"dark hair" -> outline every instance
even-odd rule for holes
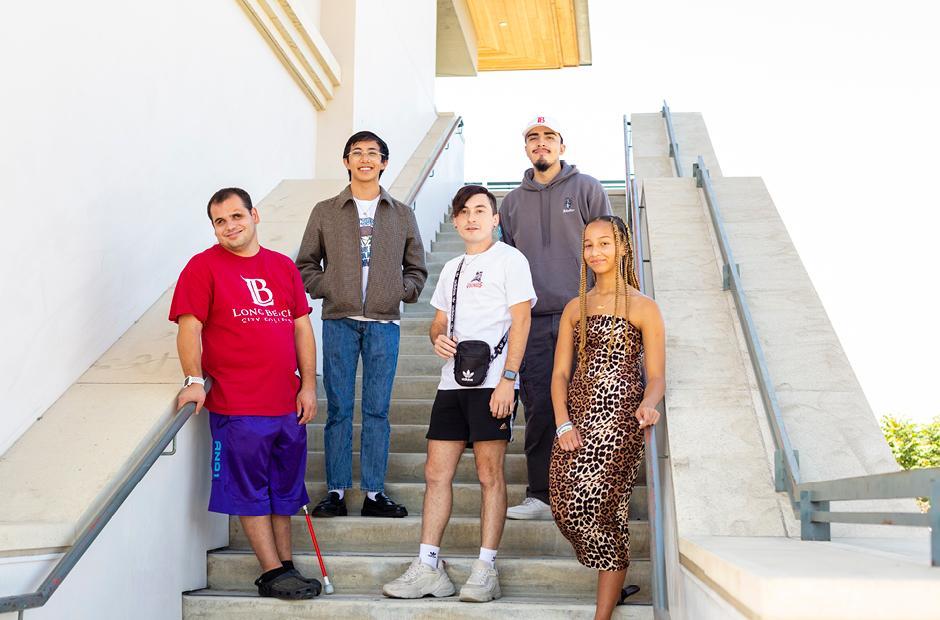
[[[212,220],[211,209],[213,205],[222,203],[233,195],[240,197],[246,209],[251,212],[253,208],[252,202],[249,194],[244,189],[233,187],[221,189],[214,193],[207,204],[207,214],[210,220]]]
[[[343,159],[348,160],[349,153],[353,145],[359,142],[373,141],[378,144],[382,163],[387,162],[389,155],[389,150],[386,142],[373,132],[369,131],[359,131],[352,135],[346,142],[343,152]],[[379,177],[380,179],[385,170],[379,170]],[[351,179],[351,171],[347,171],[350,181]]]
[[[456,217],[472,196],[480,194],[485,194],[490,202],[493,214],[498,214],[496,197],[488,190],[484,187],[479,185],[465,185],[458,190],[453,199],[451,204],[452,216]]]

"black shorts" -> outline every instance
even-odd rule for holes
[[[438,390],[432,408],[430,422],[426,438],[436,440],[450,440],[466,441],[470,444],[475,441],[501,440],[512,441],[512,430],[518,403],[518,390],[515,391],[515,401],[510,416],[499,419],[493,417],[489,404],[494,388],[474,388],[472,389]]]

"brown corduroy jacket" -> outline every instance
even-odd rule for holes
[[[424,248],[412,209],[393,198],[382,187],[374,219],[371,254],[365,302],[362,298],[362,270],[360,248],[359,214],[350,189],[348,185],[339,195],[317,203],[310,216],[296,261],[307,291],[314,299],[324,298],[322,319],[339,319],[358,315],[379,320],[400,320],[400,302],[413,303],[417,301],[428,276]]]

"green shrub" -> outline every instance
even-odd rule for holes
[[[881,427],[888,443],[899,465],[904,469],[910,469],[940,466],[940,416],[935,417],[930,423],[918,424],[905,419],[900,419],[890,415],[884,415],[881,420]],[[917,498],[922,510],[926,511],[928,506],[926,498]]]
[[[907,469],[940,466],[940,416],[935,417],[930,423],[920,424],[886,414],[881,421],[881,426],[888,443],[898,463],[902,468]]]

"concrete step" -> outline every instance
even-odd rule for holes
[[[414,317],[402,316],[400,323],[400,334],[402,337],[407,336],[422,336],[428,339],[431,322],[431,318]],[[405,307],[406,308],[412,304],[406,304]]]
[[[433,318],[436,313],[436,309],[430,305],[429,298],[422,297],[415,303],[406,304],[403,312],[403,316],[412,317],[420,317]]]
[[[432,254],[443,253],[452,253],[455,255],[462,254],[466,248],[464,242],[458,235],[454,238],[449,238],[445,237],[443,241],[431,241],[431,250]]]
[[[548,596],[591,597],[596,589],[597,572],[580,565],[574,558],[504,557],[502,549],[497,560],[501,589],[506,596],[544,597]],[[400,576],[417,554],[418,543],[414,541],[412,553],[400,555],[379,555],[375,554],[335,555],[324,553],[324,561],[337,595],[370,594],[381,597],[382,586]],[[250,591],[260,571],[255,556],[249,551],[218,551],[208,554],[208,587],[214,590],[237,590]],[[641,586],[641,591],[630,598],[635,602],[649,602],[649,562],[644,559],[631,562],[628,582]],[[476,552],[470,557],[458,557],[446,554],[446,550],[441,548],[448,574],[458,589],[467,580]],[[295,564],[305,576],[319,578],[321,574],[316,556],[312,551],[295,555]],[[309,547],[309,534],[306,539]]]
[[[475,482],[453,483],[453,503],[452,512],[453,516],[479,516],[481,501],[479,483]],[[407,506],[410,514],[418,515],[422,513],[425,486],[423,482],[415,483],[387,482],[384,489],[392,499]],[[648,512],[647,487],[637,484],[631,497],[630,516],[638,520],[648,520]],[[345,500],[350,514],[357,514],[361,508],[365,494],[357,488],[346,490]],[[328,492],[324,481],[311,481],[306,484],[311,501],[314,506]],[[507,484],[508,506],[517,505],[524,499],[526,484]]]
[[[399,348],[399,355],[431,355],[437,357],[433,352],[433,348],[428,334],[412,335],[407,335],[402,333],[400,337]],[[436,358],[443,364],[444,360],[441,358]]]
[[[423,338],[426,345],[421,353],[417,354],[406,354],[400,351],[397,362],[396,375],[409,376],[434,376],[439,378],[441,369],[445,362],[443,359],[434,354],[429,342],[429,338]],[[357,372],[357,376],[361,376],[362,372],[362,366],[360,362]]]
[[[390,451],[394,453],[425,453],[427,448],[426,434],[428,429],[428,424],[391,424]],[[314,451],[324,451],[324,424],[308,424],[308,449]],[[524,426],[518,416],[513,431],[515,440],[507,445],[507,452],[511,454],[521,454],[524,448],[523,443]],[[353,450],[359,450],[361,437],[361,424],[353,424]]]
[[[390,404],[389,413],[389,420],[393,427],[398,424],[428,424],[434,397],[426,399],[393,399]],[[318,413],[315,423],[321,424],[325,423],[327,412],[327,400],[322,396],[318,401]],[[361,399],[357,398],[355,401],[354,422],[361,422]],[[517,417],[520,421],[522,417],[521,413]],[[520,413],[522,408],[520,404]]]
[[[427,456],[423,453],[403,453],[391,452],[388,457],[388,466],[386,480],[392,482],[424,482],[424,467]],[[525,454],[506,454],[504,469],[507,484],[525,484],[527,480]],[[455,477],[455,482],[478,482],[475,466],[475,461],[472,452],[465,452],[460,458]],[[325,458],[323,453],[310,451],[308,455],[306,480],[324,480]],[[353,481],[357,483],[360,479],[359,452],[353,452]]]
[[[187,620],[297,620],[311,618],[322,618],[350,620],[429,620],[433,619],[478,620],[536,617],[540,620],[589,620],[594,618],[593,597],[572,598],[549,596],[509,596],[484,604],[462,603],[455,596],[439,599],[398,600],[386,598],[377,593],[363,594],[334,594],[307,601],[281,601],[277,599],[258,597],[255,591],[239,592],[215,590],[201,590],[183,595],[183,618]],[[616,620],[653,620],[652,606],[644,605],[626,605],[616,608],[612,617]]]
[[[325,555],[357,553],[372,554],[387,554],[411,557],[417,553],[421,531],[421,516],[415,515],[397,519],[361,517],[356,509],[356,516],[329,518],[318,518],[313,521],[321,551]],[[520,521],[507,519],[499,553],[506,557],[517,556],[574,557],[573,548],[561,534],[553,521]],[[442,543],[442,557],[478,554],[480,545],[480,521],[478,516],[467,517],[453,516],[446,528]],[[637,560],[649,558],[648,522],[644,521],[631,521],[629,525],[631,541],[631,558]],[[295,549],[313,552],[304,516],[291,517],[293,543]],[[230,548],[238,550],[251,550],[237,517],[230,519]]]
[[[424,482],[424,466],[426,459],[425,450],[414,452],[390,452],[386,479],[390,482]],[[507,484],[527,484],[527,474],[524,454],[514,445],[510,444],[509,452],[506,456],[504,470]],[[455,476],[455,482],[478,482],[472,450],[467,450],[461,457]],[[320,480],[324,479],[325,459],[323,452],[318,450],[309,450],[306,476],[307,480]],[[359,478],[359,452],[353,451],[353,481],[357,482]],[[645,485],[645,466],[641,464],[635,485]],[[523,432],[518,432],[514,438],[513,444],[524,444]],[[514,426],[514,432],[523,430]]]
[[[480,516],[480,485],[475,482],[453,484],[453,500],[452,515],[457,516]],[[407,506],[410,514],[419,515],[422,511],[425,488],[424,483],[390,483],[385,484],[385,491],[393,500]],[[359,515],[365,493],[356,488],[346,490],[345,500],[350,514]],[[507,486],[509,505],[516,505],[525,498],[525,484],[512,484]],[[322,482],[307,482],[308,493],[311,498],[311,504],[315,505],[326,493],[326,483]],[[646,518],[638,514],[636,518]]]
[[[432,376],[416,376],[400,375],[396,376],[393,386],[392,393],[392,399],[434,399],[440,379],[439,372]],[[317,381],[318,398],[322,399],[326,397],[323,381]],[[361,396],[361,377],[356,377],[355,394]]]
[[[444,264],[455,257],[462,255],[464,247],[462,245],[456,249],[440,250],[428,254],[426,261],[426,265],[428,269],[429,274],[439,274]]]
[[[434,242],[447,242],[462,241],[462,239],[454,227],[448,223],[446,230],[438,231],[434,240]]]

